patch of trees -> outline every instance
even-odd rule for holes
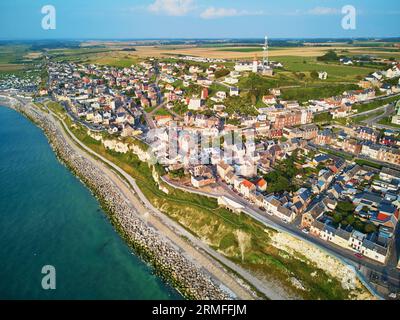
[[[228,75],[231,72],[227,69],[222,69],[220,70],[219,70],[215,72],[215,76],[216,78],[220,78]]]
[[[275,166],[274,170],[263,177],[268,182],[267,193],[279,193],[285,191],[294,191],[298,189],[298,185],[296,185],[294,181],[296,176],[303,173],[302,169],[297,168],[295,164],[297,160],[298,156],[298,152],[293,152],[291,156],[281,161]]]
[[[363,221],[358,217],[354,215],[355,206],[351,202],[345,201],[339,201],[336,208],[334,213],[332,214],[332,218],[335,225],[341,225],[342,228],[345,228],[350,225],[355,229],[361,232],[366,233],[371,233],[376,232],[377,228],[373,223]]]
[[[335,51],[331,50],[330,49],[327,53],[322,56],[318,57],[317,56],[317,61],[330,62],[334,61],[338,61],[341,57],[339,57]]]
[[[177,169],[179,170],[175,170],[169,171],[169,176],[174,179],[180,179],[186,176],[185,175],[184,169]]]

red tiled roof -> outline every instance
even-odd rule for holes
[[[247,188],[249,189],[253,187],[254,185],[249,181],[245,179],[246,180],[244,180],[240,183],[242,184]]]
[[[262,187],[266,185],[268,183],[262,178],[260,179],[257,181],[256,180],[256,185],[260,187]]]

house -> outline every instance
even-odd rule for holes
[[[203,103],[201,99],[197,98],[193,98],[189,100],[188,109],[191,110],[198,111],[202,109]]]
[[[353,61],[351,59],[347,58],[341,58],[340,61],[342,64],[347,65],[353,65]]]
[[[263,208],[264,198],[264,196],[260,193],[256,191],[255,192],[251,192],[249,199],[252,203],[254,203],[257,207],[262,208]]]
[[[339,183],[335,183],[328,191],[328,193],[336,199],[339,199],[341,197],[344,190],[340,184]]]
[[[240,190],[240,187],[241,183],[244,179],[239,177],[236,175],[234,175],[232,179],[233,181],[233,188],[238,191]]]
[[[225,176],[225,181],[227,184],[232,185],[235,178],[237,178],[237,176],[233,173],[235,172],[228,172]]]
[[[172,116],[166,115],[156,115],[154,118],[158,126],[164,126],[169,123],[169,122],[173,120]]]
[[[333,134],[331,130],[329,129],[325,129],[323,130],[318,132],[318,134],[316,138],[315,139],[315,143],[319,145],[330,145],[332,141]]]
[[[281,94],[281,90],[278,88],[272,88],[274,89],[270,89],[270,93],[275,96],[280,96]]]
[[[349,241],[350,247],[354,249],[355,250],[360,252],[361,250],[364,239],[366,239],[366,234],[360,232],[356,230],[354,230],[351,235]]]
[[[222,100],[226,99],[227,95],[225,91],[218,91],[215,95],[218,99]]]
[[[355,139],[347,139],[343,141],[342,148],[345,152],[347,152],[355,154],[360,154],[360,153],[362,149],[362,144],[360,143]]]
[[[367,239],[364,239],[364,240],[360,249],[360,253],[364,255],[364,256],[384,264],[386,260],[388,253],[388,247],[384,247],[378,244]]]
[[[315,156],[312,162],[312,164],[316,166],[317,165],[321,163],[324,163],[330,160],[329,156],[328,156],[325,154],[320,154]]]
[[[359,205],[367,206],[371,208],[378,208],[379,204],[383,202],[383,199],[381,195],[377,193],[374,193],[365,191],[355,195],[354,199],[352,200],[354,205],[358,206]]]
[[[360,127],[357,131],[358,134],[357,137],[362,140],[370,141],[374,143],[377,141],[379,134],[378,132],[377,132],[373,129],[369,127]]]
[[[240,72],[248,71],[252,71],[253,69],[253,63],[248,61],[240,61],[242,62],[237,62],[234,67],[235,71]]]
[[[382,92],[386,94],[391,94],[392,92],[392,86],[389,84],[382,84],[382,86],[378,89]]]
[[[239,189],[238,191],[242,194],[243,194],[244,197],[248,198],[250,197],[250,193],[255,191],[256,190],[256,186],[248,180],[244,179],[240,184]]]
[[[380,172],[379,175],[382,180],[389,181],[395,180],[400,181],[400,171],[384,167]]]
[[[235,168],[236,168],[236,172],[241,175],[249,178],[253,177],[257,175],[257,167],[255,163],[253,161],[249,160],[246,160],[241,163],[236,165]]]
[[[388,227],[395,228],[397,224],[399,216],[399,212],[397,207],[395,206],[390,202],[386,201],[382,201],[378,206],[378,211],[374,213],[374,214],[371,218],[371,220],[374,224],[383,225]]]
[[[217,164],[217,172],[219,176],[220,176],[222,180],[225,180],[228,173],[232,172],[232,173],[234,172],[234,168],[228,164],[223,161],[221,161],[221,162]]]
[[[306,229],[310,229],[314,222],[322,216],[327,210],[325,206],[322,202],[317,202],[311,209],[304,213],[303,212],[301,223],[301,227]]]
[[[322,239],[333,243],[343,248],[358,252],[369,258],[382,263],[385,263],[388,252],[388,248],[379,244],[372,240],[372,237],[358,231],[357,230],[349,231],[334,227],[329,220],[323,221],[315,220],[310,228],[310,232],[314,235]]]
[[[239,96],[239,88],[235,87],[230,87],[230,96]]]
[[[262,99],[263,103],[267,105],[273,105],[277,103],[276,99],[274,95],[265,95],[267,96],[263,96]]]
[[[264,198],[264,207],[268,214],[277,216],[279,218],[288,223],[289,223],[293,222],[296,216],[295,212],[283,206],[282,205],[280,201],[273,196],[268,196],[270,197]]]
[[[135,131],[134,130],[131,125],[127,124],[125,124],[121,132],[121,136],[124,137],[133,136]]]
[[[126,113],[124,112],[119,112],[121,113],[117,113],[116,121],[117,123],[121,123],[125,122],[126,118]]]
[[[293,202],[295,203],[300,202],[303,208],[304,207],[306,206],[311,202],[312,198],[312,193],[310,189],[306,188],[300,188],[295,194],[295,195],[293,198]]]
[[[320,71],[322,72],[318,72],[318,78],[322,80],[326,80],[328,76],[328,73],[324,71]]]
[[[332,172],[336,174],[337,173],[341,171],[341,170],[345,168],[346,164],[345,160],[342,158],[338,158],[340,157],[336,158],[335,158],[333,162],[329,167],[329,168]]]
[[[254,183],[258,191],[265,192],[267,188],[267,181],[266,183],[265,179],[261,178],[257,180],[256,179],[255,183]]]
[[[196,188],[200,188],[208,185],[213,184],[217,181],[216,180],[210,168],[204,165],[198,165],[193,167],[190,171],[191,175],[191,181],[192,185]]]

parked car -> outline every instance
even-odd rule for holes
[[[363,255],[359,253],[356,253],[355,256],[360,259],[364,258],[363,257]]]

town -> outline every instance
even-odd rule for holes
[[[344,91],[340,95],[304,101],[282,99],[281,87],[271,88],[252,97],[251,89],[241,87],[244,79],[272,78],[286,65],[278,61],[269,61],[265,42],[263,59],[254,57],[253,61],[231,61],[227,59],[198,58],[189,56],[165,59],[149,58],[129,67],[121,68],[102,65],[47,60],[43,66],[48,71],[45,86],[36,79],[27,82],[14,77],[1,80],[0,87],[7,92],[25,91],[38,103],[50,99],[62,105],[72,119],[86,127],[90,136],[97,141],[107,136],[105,147],[120,153],[130,152],[126,138],[134,138],[149,147],[152,157],[167,170],[166,182],[183,190],[216,196],[220,205],[238,214],[250,208],[255,215],[270,219],[283,227],[298,230],[305,239],[321,239],[334,250],[352,255],[357,259],[367,259],[385,265],[395,249],[396,235],[400,204],[400,133],[395,128],[374,123],[354,122],[350,120],[380,109],[391,110],[393,125],[400,120],[400,61],[383,61],[386,67],[372,73],[358,82],[358,89]],[[329,74],[322,70],[314,73],[316,78],[322,81],[329,79]],[[344,65],[351,65],[353,60],[341,58],[338,62]],[[32,94],[32,86],[37,87],[37,94]]]

